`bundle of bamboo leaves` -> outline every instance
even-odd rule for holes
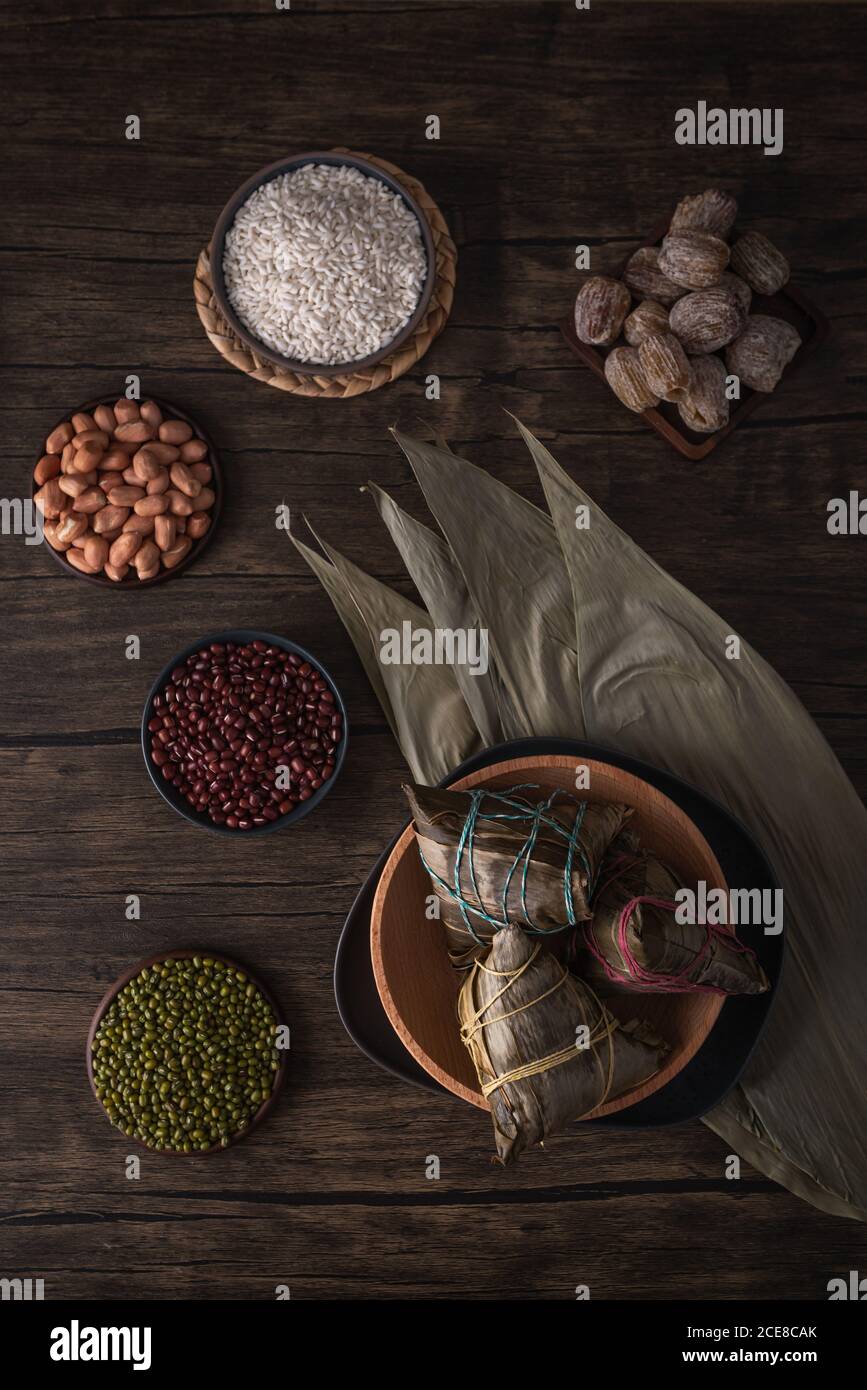
[[[831,750],[794,694],[761,657],[742,641],[739,661],[725,656],[730,626],[656,564],[577,486],[530,431],[519,425],[543,484],[550,516],[447,448],[396,434],[440,531],[415,521],[373,483],[369,489],[425,605],[423,609],[368,575],[323,541],[322,554],[291,536],[329,594],[352,639],[416,781],[434,784],[475,751],[508,738],[550,736],[595,741],[664,768],[714,797],[744,822],[772,864],[785,893],[788,961],[766,1029],[741,1081],[704,1122],[754,1166],[822,1210],[867,1222],[867,1010],[867,960],[860,939],[867,888],[867,813]],[[484,673],[460,664],[401,665],[380,662],[380,634],[408,622],[413,630],[486,630],[491,658]],[[588,522],[576,528],[577,508]]]

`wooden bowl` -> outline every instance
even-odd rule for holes
[[[424,1069],[448,1090],[482,1109],[487,1109],[471,1059],[461,1040],[456,1012],[457,995],[462,975],[450,965],[442,922],[425,917],[425,899],[432,889],[417,852],[412,823],[401,836],[384,867],[374,898],[371,920],[371,955],[377,988],[388,1018],[406,1048]],[[605,803],[622,802],[634,808],[630,826],[640,837],[643,846],[669,864],[687,886],[704,879],[710,889],[727,887],[721,868],[707,841],[679,807],[650,784],[610,764],[588,760],[590,789],[575,791],[576,758],[560,755],[513,759],[482,769],[453,783],[454,790],[481,786],[502,787],[538,782],[543,796],[556,787],[583,799]],[[672,1047],[661,1070],[646,1082],[593,1111],[594,1118],[615,1113],[661,1089],[688,1063],[708,1036],[724,1003],[723,995],[688,993],[606,997],[606,1004],[622,1022],[639,1016],[651,1024]]]
[[[170,569],[161,566],[159,572],[150,579],[140,580],[133,574],[118,582],[112,581],[104,573],[87,574],[73,567],[66,558],[65,552],[56,551],[45,539],[44,548],[67,574],[107,589],[124,591],[142,589],[171,579],[180,574],[201,555],[217,528],[222,508],[224,491],[221,464],[211,439],[193,417],[163,397],[152,396],[147,398],[155,401],[166,419],[179,419],[189,424],[193,431],[208,447],[207,461],[213,470],[211,486],[216,497],[210,513],[211,523],[205,535],[193,543],[189,552],[179,564]],[[46,434],[50,435],[56,427],[79,412],[91,413],[97,405],[114,405],[118,395],[100,397],[75,407],[62,416]],[[39,489],[31,472],[31,495],[34,496]],[[37,457],[37,463],[44,453],[44,447]]]
[[[412,336],[427,311],[435,287],[437,274],[436,255],[431,228],[423,209],[404,185],[384,170],[361,156],[337,151],[313,152],[284,158],[258,171],[236,190],[219,215],[212,237],[209,249],[213,293],[221,314],[236,336],[259,357],[293,372],[319,377],[334,377],[367,370],[390,356]],[[362,359],[336,364],[306,363],[288,358],[259,340],[238,316],[229,299],[223,273],[223,260],[225,239],[239,209],[259,187],[285,174],[310,164],[349,166],[384,184],[404,201],[418,221],[427,260],[427,273],[414,312],[400,331],[376,352]]]
[[[249,982],[257,988],[269,1004],[278,1025],[284,1025],[282,1013],[271,992],[246,966],[217,952],[205,949],[181,948],[156,953],[128,968],[105,993],[95,1012],[88,1032],[86,1046],[86,1065],[88,1079],[95,1098],[104,1117],[106,1112],[96,1093],[92,1064],[92,1045],[98,1027],[104,1015],[122,988],[144,969],[169,959],[188,959],[198,955],[220,961],[236,970],[243,970]],[[225,1147],[219,1144],[189,1154],[155,1149],[117,1129],[127,1142],[133,1143],[146,1152],[155,1156],[189,1159],[205,1157],[221,1152],[246,1138],[266,1117],[273,1108],[284,1083],[287,1061],[285,1049],[279,1052],[280,1060],[270,1095],[261,1105],[244,1130],[233,1136]]]

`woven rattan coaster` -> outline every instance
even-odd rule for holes
[[[194,283],[194,291],[199,317],[212,344],[230,364],[254,378],[280,390],[303,396],[333,398],[348,398],[377,389],[402,376],[422,358],[445,325],[452,307],[456,273],[457,251],[441,211],[420,182],[392,164],[365,153],[364,158],[400,182],[417,201],[429,221],[436,255],[436,280],[428,309],[413,336],[393,354],[374,366],[350,375],[335,377],[304,375],[279,366],[258,355],[237,338],[221,315],[213,295],[210,267],[210,247],[199,254]],[[339,147],[334,153],[355,153]]]

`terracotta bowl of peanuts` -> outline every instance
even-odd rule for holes
[[[222,502],[222,477],[218,457],[208,436],[184,411],[162,399],[140,401],[107,397],[90,403],[62,419],[49,434],[33,475],[33,499],[42,516],[47,549],[69,574],[104,586],[122,588],[153,584],[176,576],[201,554],[217,525]]]

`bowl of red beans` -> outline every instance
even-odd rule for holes
[[[253,630],[233,630],[204,637],[189,645],[166,665],[152,685],[142,716],[142,751],[151,780],[164,799],[190,822],[220,834],[262,834],[292,824],[311,812],[331,790],[343,765],[348,739],[346,711],[338,689],[327,672],[311,654],[291,640]]]

